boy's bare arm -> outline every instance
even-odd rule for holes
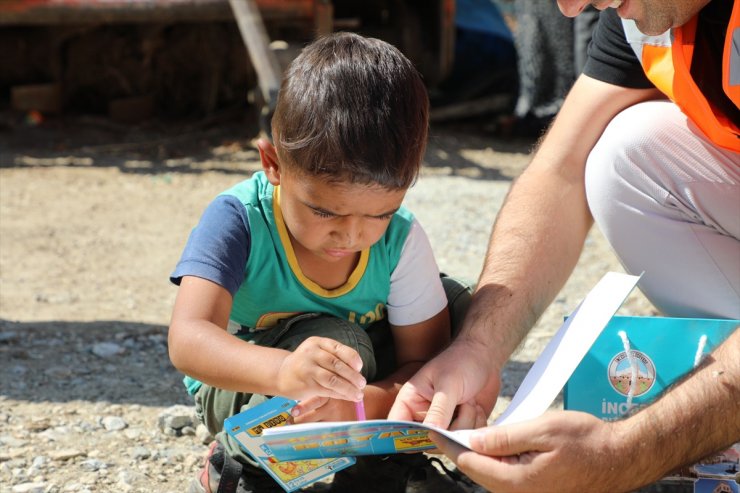
[[[223,287],[201,278],[186,276],[182,279],[169,330],[169,348],[171,361],[182,372],[205,383],[222,389],[271,395],[281,395],[296,399],[317,395],[347,399],[357,399],[365,382],[359,372],[362,363],[358,354],[351,349],[327,338],[310,338],[293,352],[250,344],[226,332],[232,301],[231,295]]]

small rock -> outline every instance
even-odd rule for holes
[[[142,474],[133,472],[128,470],[123,470],[118,472],[117,479],[119,485],[132,485],[136,482],[143,482],[146,480],[146,476]]]
[[[56,450],[49,452],[49,456],[52,460],[56,460],[65,461],[77,457],[83,457],[87,455],[83,452],[78,450],[72,449],[62,449],[60,450]]]
[[[67,379],[73,375],[73,371],[69,368],[63,367],[51,367],[44,370],[44,374],[50,378],[59,379]]]
[[[49,418],[44,417],[34,417],[31,421],[27,426],[28,431],[37,432],[43,431],[47,429],[51,426]]]
[[[209,431],[207,427],[203,423],[199,423],[196,429],[195,435],[197,440],[201,443],[205,445],[209,445],[214,439],[213,435]]]
[[[82,484],[73,482],[74,483],[69,483],[65,485],[62,491],[67,492],[80,492],[85,491],[85,487]]]
[[[152,456],[150,450],[145,447],[138,446],[131,449],[130,454],[131,458],[136,460],[140,460],[147,459]]]
[[[49,459],[45,456],[35,456],[32,462],[32,467],[41,468],[46,465],[49,461]]]
[[[101,421],[102,426],[108,431],[119,431],[125,429],[128,425],[125,420],[119,417],[115,416],[105,416]]]
[[[130,440],[136,440],[140,439],[143,433],[141,429],[137,428],[127,428],[123,433],[126,438]]]
[[[46,487],[46,483],[35,483],[24,483],[13,486],[12,491],[14,493],[44,493]]]
[[[16,332],[10,331],[4,332],[0,331],[0,343],[3,342],[11,342],[17,339],[18,337],[18,333]]]
[[[180,430],[188,426],[193,427],[196,423],[194,408],[182,405],[175,405],[163,410],[158,416],[158,424],[160,429],[166,434],[172,436],[176,436],[180,435]],[[171,431],[175,431],[174,435]]]
[[[27,443],[27,441],[19,439],[9,435],[2,435],[0,438],[0,443],[10,448],[16,448],[25,446]]]
[[[83,470],[93,472],[98,471],[107,467],[107,466],[103,461],[96,459],[88,459],[80,463]]]
[[[102,342],[94,344],[91,350],[92,353],[102,358],[106,358],[114,356],[119,355],[125,352],[125,348],[115,343],[107,342]]]

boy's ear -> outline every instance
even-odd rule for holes
[[[272,143],[265,139],[259,139],[257,144],[263,169],[268,180],[272,185],[277,186],[280,182],[280,169],[275,147]]]

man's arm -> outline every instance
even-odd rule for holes
[[[495,224],[480,280],[460,337],[474,340],[493,356],[493,363],[500,368],[561,289],[576,265],[592,221],[585,194],[584,173],[587,157],[612,118],[626,107],[655,96],[656,91],[625,89],[582,76],[573,87],[556,119],[537,150],[531,163],[513,185]]]
[[[489,412],[492,408],[498,392],[501,367],[562,287],[576,264],[592,221],[585,196],[584,171],[587,157],[611,119],[623,109],[640,101],[656,97],[658,91],[622,88],[581,75],[576,82],[552,126],[544,138],[531,163],[513,185],[495,223],[484,266],[473,300],[460,333],[448,350],[427,365],[402,389],[391,412],[393,418],[416,419],[427,410],[425,422],[439,426],[447,426],[457,405],[475,398]]]
[[[467,450],[439,436],[432,436],[440,449],[454,461],[462,471],[478,483],[493,491],[505,493],[531,491],[557,491],[563,493],[589,491],[630,491],[658,480],[677,468],[691,464],[740,440],[740,330],[736,330],[702,366],[679,384],[671,388],[655,403],[622,421],[606,422],[584,413],[569,411],[550,412],[530,421],[509,426],[493,426],[474,432],[470,438],[473,450]]]

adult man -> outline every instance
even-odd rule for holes
[[[426,365],[400,392],[389,417],[410,419],[425,415],[425,422],[447,427],[457,406],[457,426],[472,427],[493,407],[500,384],[500,371],[510,354],[561,288],[574,267],[594,218],[629,272],[645,272],[639,288],[665,315],[740,318],[740,54],[740,2],[725,0],[617,0],[613,3],[589,2],[604,10],[594,35],[589,60],[529,166],[513,186],[495,224],[484,269],[462,332],[448,349]],[[625,491],[655,480],[674,467],[690,462],[740,439],[740,420],[737,409],[740,398],[740,331],[735,331],[707,365],[648,409],[621,422],[609,424],[580,413],[556,412],[514,427],[486,428],[473,437],[474,452],[464,452],[443,442],[441,446],[471,478],[496,491]],[[575,16],[589,3],[583,0],[558,0],[562,13]]]

